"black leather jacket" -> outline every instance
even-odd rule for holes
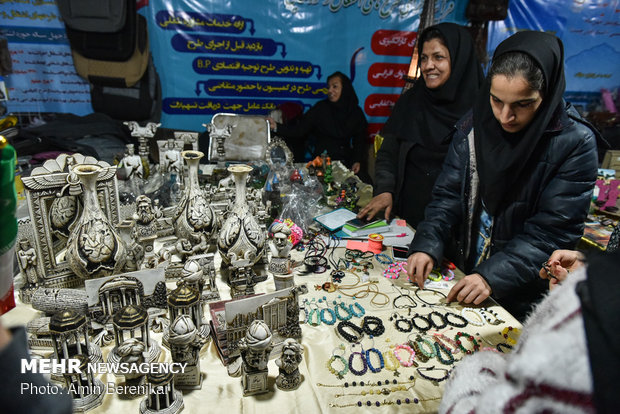
[[[521,318],[547,289],[547,282],[539,278],[537,271],[555,249],[574,249],[583,232],[585,219],[589,209],[598,167],[596,140],[598,132],[583,120],[572,106],[566,105],[566,112],[560,111],[543,135],[538,158],[533,160],[504,203],[500,213],[494,217],[490,257],[478,266],[473,267],[473,251],[478,235],[479,200],[472,199],[469,134],[472,129],[472,115],[471,111],[456,124],[457,128],[441,172],[433,190],[433,199],[425,211],[425,219],[419,226],[409,252],[426,252],[438,262],[445,255],[467,274],[478,273],[486,279],[492,290],[492,296],[516,317]]]

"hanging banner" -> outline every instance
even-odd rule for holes
[[[7,38],[12,62],[13,73],[5,77],[8,88],[8,110],[13,113],[26,112],[61,112],[82,115],[92,113],[88,83],[76,74],[69,45],[56,3],[52,0],[0,0],[0,33]]]
[[[148,16],[151,47],[155,63],[163,85],[162,125],[169,128],[204,131],[203,125],[217,112],[263,115],[285,103],[295,103],[307,110],[319,100],[327,97],[326,79],[332,72],[341,71],[351,78],[358,97],[374,132],[385,122],[404,85],[403,77],[407,72],[424,1],[372,0],[283,0],[258,2],[249,0],[224,1],[218,0],[150,0],[148,6],[140,11]],[[457,6],[455,1],[438,0],[436,4],[435,21],[464,22],[464,5]]]
[[[620,84],[620,10],[618,1],[552,0],[511,0],[507,19],[490,24],[488,45],[490,56],[500,42],[517,31],[526,29],[544,31],[555,34],[563,41],[565,58],[566,88],[565,98],[586,110],[593,105],[601,104],[601,89],[617,89]]]

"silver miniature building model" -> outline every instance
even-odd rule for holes
[[[184,406],[182,393],[175,388],[174,383],[174,375],[171,373],[148,373],[147,380],[152,387],[147,397],[140,403],[140,414],[175,414],[181,412]]]
[[[77,355],[86,355],[91,363],[98,363],[102,361],[102,354],[100,348],[89,340],[87,322],[85,314],[81,314],[71,310],[66,310],[57,313],[52,316],[49,323],[49,329],[51,336],[55,357],[58,360],[64,360],[73,358]]]
[[[169,318],[172,322],[181,315],[188,315],[201,335],[208,339],[210,333],[210,329],[208,324],[203,322],[203,310],[199,291],[185,284],[182,284],[169,294],[167,299],[168,303]]]
[[[145,362],[149,363],[157,360],[161,352],[160,347],[156,340],[151,340],[148,327],[148,314],[145,308],[138,305],[130,304],[116,312],[113,317],[113,324],[115,336],[115,346],[110,352],[108,356],[108,363],[115,363],[119,362],[121,357],[118,352],[118,349],[126,339],[135,338],[139,340],[145,347]]]
[[[85,412],[101,405],[106,389],[102,381],[95,377],[93,373],[87,370],[88,358],[84,355],[77,355],[72,358],[79,360],[79,369],[82,373],[67,373],[63,375],[68,390],[73,399],[73,411],[79,413]]]

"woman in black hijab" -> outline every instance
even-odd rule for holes
[[[445,254],[467,273],[448,293],[448,301],[479,304],[491,295],[518,319],[523,319],[533,304],[541,298],[548,286],[537,277],[539,265],[556,249],[574,249],[582,234],[597,173],[596,131],[562,98],[565,87],[563,45],[557,37],[543,32],[525,31],[511,36],[497,47],[485,84],[470,113],[459,122],[441,174],[433,190],[433,199],[410,247],[408,271],[417,285],[422,286],[431,269]],[[454,253],[448,252],[451,242],[456,242]]]
[[[384,209],[387,221],[393,208],[396,215],[405,219],[415,228],[424,217],[424,209],[430,201],[432,189],[448,149],[455,123],[472,107],[476,94],[483,80],[483,72],[476,56],[474,43],[466,28],[452,23],[443,23],[426,28],[419,37],[419,61],[422,78],[400,97],[380,134],[384,140],[378,153],[375,166],[374,197],[368,205],[360,211],[358,217],[372,217]]]
[[[315,142],[312,157],[320,155],[326,150],[328,155],[335,160],[342,160],[346,166],[352,169],[356,174],[360,171],[362,162],[365,158],[366,151],[367,121],[361,109],[358,105],[358,99],[350,79],[341,72],[336,72],[327,77],[328,93],[328,98],[318,102],[303,115],[299,123],[292,125],[285,125],[274,122],[273,118],[268,118],[271,127],[278,135],[288,139],[303,139],[314,138]]]

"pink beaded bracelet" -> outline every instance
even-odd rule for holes
[[[399,344],[394,348],[393,353],[402,366],[406,367],[410,367],[414,365],[415,352],[411,346],[404,344]],[[409,353],[409,357],[407,361],[403,361],[399,355],[398,354],[398,350],[399,350],[402,349],[408,352]]]
[[[393,279],[397,279],[400,275],[400,273],[404,273],[406,274],[407,272],[405,268],[405,262],[401,262],[399,261],[389,264],[388,266],[383,272],[383,276],[387,278]]]

